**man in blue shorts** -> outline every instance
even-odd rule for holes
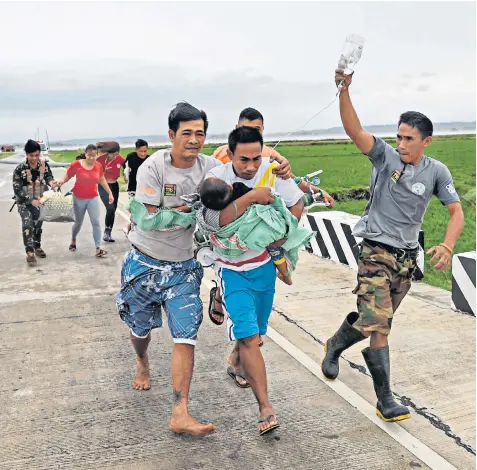
[[[171,371],[174,394],[173,409],[169,427],[174,432],[205,436],[216,431],[215,424],[201,424],[188,414],[188,397],[194,362],[194,347],[196,343],[198,330],[203,318],[203,308],[200,296],[200,285],[203,275],[203,268],[193,257],[193,227],[181,227],[172,231],[142,230],[134,222],[128,236],[133,248],[125,254],[121,276],[121,289],[117,296],[117,306],[120,316],[131,331],[131,340],[137,355],[136,375],[132,385],[136,390],[147,390],[151,387],[147,348],[151,338],[151,330],[162,326],[161,308],[164,308],[174,345],[172,356]],[[169,134],[172,144],[171,149],[161,150],[150,156],[138,170],[137,179],[136,198],[144,204],[150,214],[161,208],[185,209],[180,196],[194,192],[206,173],[219,163],[211,157],[199,153],[204,144],[208,123],[206,114],[187,103],[180,103],[169,114]]]
[[[203,275],[203,268],[194,257],[193,235],[195,224],[163,230],[143,230],[133,221],[128,237],[133,247],[125,255],[121,276],[121,289],[117,296],[117,307],[120,317],[130,329],[132,343],[137,355],[136,375],[131,386],[137,390],[148,390],[150,386],[150,375],[147,351],[152,329],[162,327],[162,307],[167,317],[169,329],[174,342],[171,366],[174,401],[169,427],[173,432],[204,436],[215,432],[216,425],[199,423],[188,414],[188,398],[194,363],[194,350],[203,316],[203,306],[200,297],[200,285]],[[196,192],[208,172],[221,163],[214,158],[200,153],[204,143],[208,125],[206,114],[187,103],[179,103],[169,114],[169,136],[172,143],[171,149],[161,150],[150,156],[140,167],[137,174],[136,199],[143,203],[149,213],[153,214],[160,209],[173,209],[186,212],[190,210],[180,197]],[[289,174],[291,168],[285,158],[276,172],[285,175]],[[268,199],[270,190],[254,191],[256,201]],[[237,201],[242,214],[246,209],[245,201]]]
[[[214,255],[216,268],[222,294],[224,309],[228,316],[228,332],[229,340],[237,342],[229,360],[228,374],[233,376],[238,385],[237,376],[245,378],[252,389],[259,404],[260,416],[258,427],[260,436],[278,427],[276,413],[268,398],[266,371],[264,361],[260,349],[260,337],[266,334],[269,317],[271,313],[275,290],[276,269],[268,251],[265,249],[260,251],[249,250],[239,257],[229,258],[218,253]],[[254,192],[260,189],[271,188],[280,194],[290,212],[299,220],[304,208],[302,200],[303,193],[292,179],[286,180],[276,178],[273,172],[274,164],[262,157],[263,139],[259,131],[253,128],[244,126],[236,129],[230,133],[228,141],[228,151],[232,162],[212,168],[205,178],[215,177],[223,180],[230,185],[240,182],[254,189],[232,203],[222,211],[204,210],[204,220],[209,228],[214,227],[218,230],[241,216],[243,212],[237,203],[249,198],[251,203],[256,203]],[[272,243],[274,247],[284,245],[286,239]]]

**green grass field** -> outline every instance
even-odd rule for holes
[[[362,213],[366,204],[366,200],[345,200],[351,191],[369,187],[371,165],[368,159],[349,141],[316,141],[314,142],[287,142],[280,144],[278,148],[281,154],[288,158],[296,175],[303,175],[319,169],[323,170],[320,186],[327,191],[341,196],[334,209],[358,215]],[[427,155],[441,161],[447,165],[453,176],[455,185],[462,201],[466,224],[462,235],[455,248],[455,253],[475,251],[476,223],[476,147],[475,135],[463,136],[436,136],[432,145],[428,148]],[[425,245],[426,249],[443,241],[449,216],[447,211],[436,198],[433,198],[424,219],[423,228],[425,235]],[[451,272],[436,273],[429,264],[430,257],[426,257],[425,282],[449,290],[451,289]],[[78,151],[66,151],[64,152],[51,152],[52,158],[57,161],[73,161],[79,153]],[[202,151],[206,154],[212,154],[217,145],[206,145]],[[134,150],[126,148],[121,150],[123,157]],[[390,143],[394,143],[394,139],[387,139]],[[156,150],[151,148],[151,153]]]
[[[0,159],[1,159],[11,156],[15,154],[14,152],[0,152]]]

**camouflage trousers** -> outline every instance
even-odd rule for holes
[[[18,204],[18,211],[20,215],[22,223],[22,230],[23,240],[26,252],[34,252],[34,248],[39,248],[41,244],[42,226],[43,222],[38,220],[40,215],[40,209],[30,205],[22,204]]]
[[[358,283],[353,293],[357,294],[357,307],[360,318],[352,325],[367,337],[373,330],[388,336],[390,332],[393,315],[408,292],[411,286],[411,279],[416,266],[416,256],[404,255],[396,255],[381,246],[372,246],[363,239],[359,255],[357,279]]]

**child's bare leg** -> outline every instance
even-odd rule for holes
[[[292,285],[292,279],[290,275],[288,273],[287,265],[286,261],[279,264],[275,263],[277,268],[278,273],[277,276],[281,281],[288,285]]]

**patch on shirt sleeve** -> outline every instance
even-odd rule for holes
[[[139,188],[139,192],[150,196],[155,196],[157,193],[156,189],[152,187],[144,185],[140,185]]]
[[[176,196],[176,184],[165,184],[164,189],[164,195],[167,196]]]
[[[454,185],[451,183],[446,186],[447,191],[451,194],[457,193],[456,192]]]

